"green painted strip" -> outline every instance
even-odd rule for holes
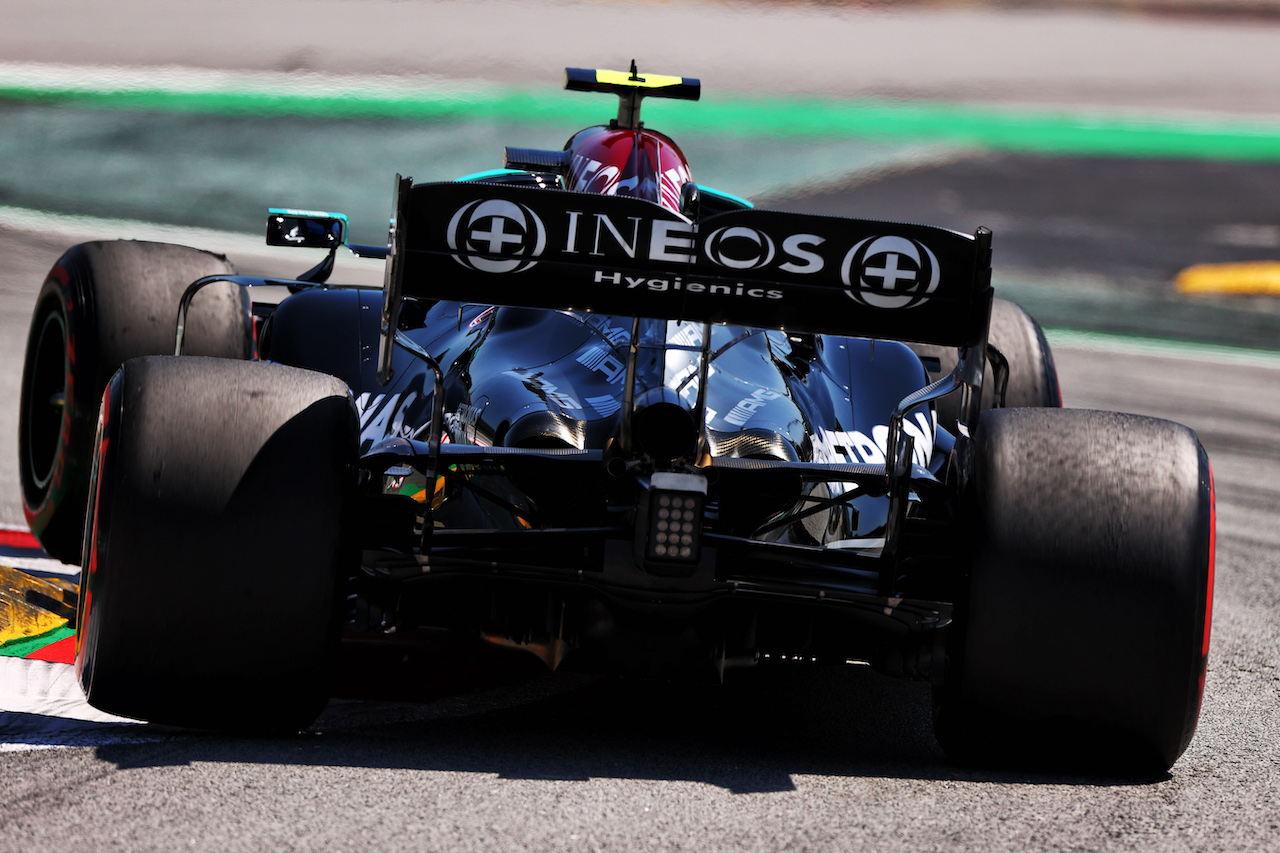
[[[671,132],[794,138],[848,138],[925,141],[990,149],[1061,154],[1280,161],[1280,123],[1260,120],[1123,116],[938,103],[779,97],[710,96],[700,103],[649,101],[645,115],[651,126]],[[234,115],[281,115],[438,121],[480,119],[536,124],[579,126],[600,123],[612,116],[614,106],[598,94],[586,97],[552,88],[511,89],[479,85],[456,89],[379,85],[362,86],[350,81],[294,87],[253,86],[237,81],[240,88],[220,88],[216,85],[171,89],[57,81],[36,82],[0,77],[0,99],[107,109],[180,111]]]
[[[1280,160],[1280,123],[1250,122],[1217,122],[1075,114],[1060,112],[921,103],[909,104],[868,101],[844,103],[814,101],[807,103],[767,103],[759,112],[774,124],[784,125],[809,135],[855,135],[867,138],[909,138],[994,149],[1074,154],[1153,157],[1183,157],[1249,160]]]
[[[0,645],[0,656],[16,657],[23,658],[45,647],[74,635],[74,629],[69,625],[63,625],[42,634],[15,639]]]

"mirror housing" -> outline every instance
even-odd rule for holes
[[[308,248],[335,249],[347,241],[348,217],[342,213],[269,208],[266,230],[266,244],[272,246],[287,246]]]

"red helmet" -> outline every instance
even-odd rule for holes
[[[681,212],[681,188],[692,179],[688,162],[679,147],[666,135],[642,128],[628,129],[618,127],[594,126],[575,134],[565,146],[570,156],[565,182],[567,190],[597,194],[630,196],[656,202],[673,211]]]
[[[701,94],[699,79],[652,75],[639,76],[634,60],[630,72],[566,68],[566,90],[612,93],[619,97],[618,117],[607,125],[590,127],[572,136],[561,152],[507,147],[505,164],[509,169],[529,171],[542,186],[543,175],[555,175],[561,186],[571,191],[634,197],[657,203],[675,212],[682,213],[682,190],[692,181],[688,162],[679,147],[666,135],[645,128],[639,118],[641,101],[645,96],[697,100]]]

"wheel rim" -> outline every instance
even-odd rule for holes
[[[42,492],[47,489],[53,477],[62,436],[62,426],[65,415],[69,365],[66,322],[60,310],[51,310],[45,317],[39,332],[35,349],[31,381],[24,401],[27,415],[26,438],[26,464],[34,486]]]

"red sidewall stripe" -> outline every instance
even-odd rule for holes
[[[1207,589],[1204,620],[1204,629],[1202,647],[1202,656],[1207,660],[1210,644],[1216,560],[1216,492],[1211,464],[1208,467],[1208,472],[1210,499],[1210,515],[1209,548],[1207,572]]]

